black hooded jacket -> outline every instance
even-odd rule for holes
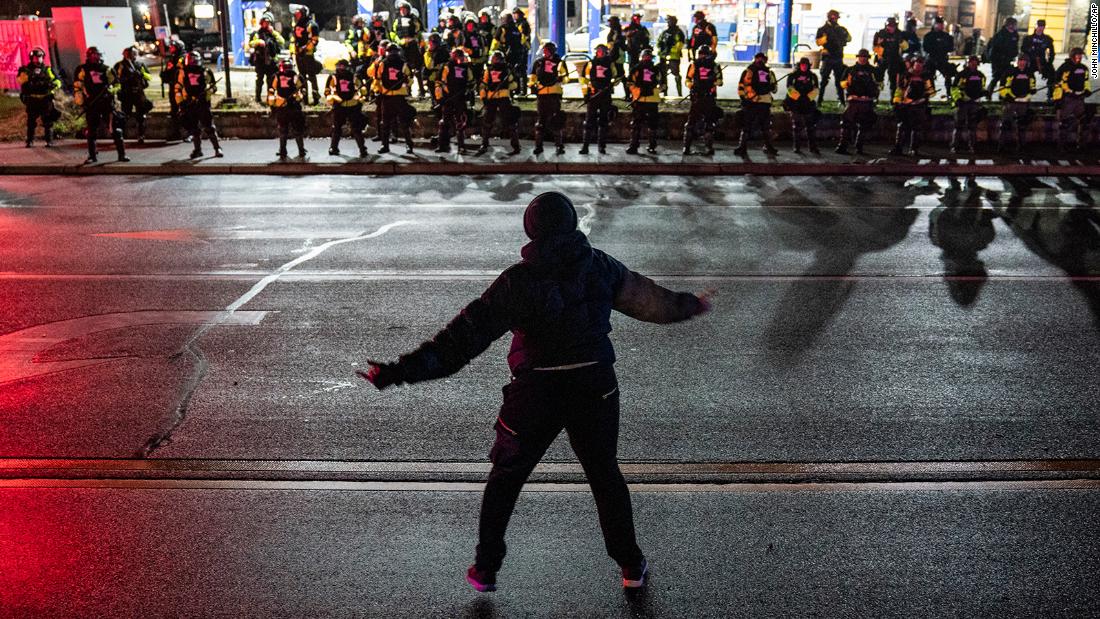
[[[613,309],[639,320],[656,323],[671,323],[688,319],[700,312],[701,302],[694,294],[673,292],[626,268],[622,263],[590,245],[584,233],[574,230],[539,237],[521,248],[522,261],[505,270],[480,297],[466,306],[444,329],[413,352],[401,357],[393,367],[402,382],[410,383],[450,376],[489,347],[491,343],[509,331],[514,334],[507,360],[514,376],[535,368],[591,362],[614,363],[615,357],[610,338],[610,314]]]

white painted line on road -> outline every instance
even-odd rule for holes
[[[287,491],[419,492],[483,492],[484,484],[480,482],[283,481],[229,480],[89,480],[16,479],[0,481],[0,490],[55,489],[192,490]],[[627,484],[632,491],[638,493],[732,493],[736,494],[814,492],[961,492],[1052,490],[1067,491],[1100,491],[1100,480],[1031,480],[1025,481],[866,482],[804,483],[717,483]],[[544,483],[532,482],[525,485],[524,492],[591,492],[587,483]]]
[[[319,256],[328,249],[342,244],[379,237],[398,226],[410,225],[415,222],[402,220],[384,225],[373,233],[329,241],[312,249],[308,252],[288,262],[261,279],[244,294],[229,305],[222,313],[220,320],[213,321],[203,325],[189,338],[185,347],[189,346],[199,339],[208,331],[230,317],[241,307],[250,301],[263,291],[267,286],[274,282],[297,266]]]

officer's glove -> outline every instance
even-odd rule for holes
[[[395,363],[382,363],[371,360],[368,360],[369,369],[365,372],[358,370],[356,372],[357,374],[372,384],[380,391],[392,385],[401,385],[404,381],[399,366]]]

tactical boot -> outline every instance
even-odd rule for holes
[[[543,153],[543,136],[541,131],[536,131],[535,138],[535,146],[532,154],[538,155]]]
[[[889,155],[903,155],[903,144],[905,140],[905,130],[899,126],[896,131],[895,141],[893,148],[889,151]]]
[[[279,148],[276,154],[280,161],[286,161],[288,156],[287,149],[287,137],[279,137]]]
[[[556,143],[556,154],[560,155],[565,153],[564,140],[564,132],[559,132],[557,135],[555,145]]]
[[[215,133],[212,132],[210,139],[214,149],[214,156],[217,158],[222,158],[224,155],[220,146],[219,141]]]
[[[34,128],[29,128],[27,131],[25,145],[26,148],[30,148],[33,146],[34,132]]]
[[[295,140],[298,152],[296,157],[299,159],[305,159],[307,152],[304,145],[304,138],[301,136],[297,136]]]
[[[487,153],[489,149],[489,144],[486,138],[482,143],[482,144],[477,151],[475,155],[483,155]]]
[[[512,150],[510,154],[513,155],[517,155],[521,152],[519,139],[517,134],[513,131],[511,140],[511,144]]]
[[[606,129],[602,127],[597,131],[597,140],[598,152],[601,154],[607,154],[606,145]]]
[[[195,134],[192,139],[193,145],[193,149],[189,157],[193,159],[203,156],[203,153],[201,147],[201,134]]]
[[[406,154],[413,154],[414,150],[414,143],[411,134],[411,130],[408,126],[405,130],[405,134]]]
[[[707,156],[713,156],[715,153],[715,149],[713,144],[714,140],[714,136],[712,132],[708,132],[705,137],[705,150],[704,154]]]
[[[442,128],[436,140],[436,144],[435,153],[446,153],[450,152],[450,136],[448,132],[445,128]]]
[[[960,146],[961,138],[961,130],[957,128],[952,132],[952,138],[950,144],[950,152],[953,154],[958,154],[961,150]]]
[[[651,134],[647,151],[652,154],[657,154],[657,139],[655,134]]]
[[[817,145],[817,142],[815,132],[813,128],[812,128],[807,131],[807,136],[810,152],[816,155],[820,155],[820,151]]]
[[[330,143],[330,147],[328,150],[328,155],[339,155],[340,151],[338,147],[341,137],[339,134],[334,132],[331,139]]]
[[[800,136],[798,130],[792,128],[793,152],[800,155],[802,151],[800,145]]]
[[[747,156],[747,132],[742,129],[737,147],[732,151],[737,155],[743,157]]]
[[[49,148],[54,146],[54,137],[52,128],[47,128],[45,131],[45,147]]]

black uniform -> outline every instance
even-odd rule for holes
[[[989,42],[985,50],[986,60],[991,63],[992,75],[989,85],[990,92],[999,85],[1004,77],[1014,70],[1014,66],[1019,54],[1019,33],[1002,28],[993,37]]]
[[[465,131],[467,127],[469,115],[466,104],[473,99],[473,90],[474,80],[472,66],[468,63],[457,63],[452,60],[444,65],[441,75],[441,118],[439,122],[439,130],[438,151],[447,152],[450,148],[450,137],[452,130],[456,136],[459,151],[465,151]]]
[[[214,148],[216,156],[221,156],[221,152],[212,113],[210,95],[215,83],[213,72],[207,68],[195,65],[187,65],[180,67],[179,81],[177,85],[180,111],[184,127],[191,136],[193,145],[192,157],[202,156],[201,143],[202,133],[206,133]]]
[[[581,73],[588,80],[589,88],[585,95],[586,111],[583,129],[583,144],[581,152],[587,152],[588,145],[595,139],[600,150],[605,149],[608,129],[613,112],[612,93],[613,81],[618,78],[618,66],[614,62],[610,54],[602,58],[594,58],[583,67]]]
[[[525,80],[520,79],[526,69],[527,57],[527,49],[523,43],[523,35],[520,29],[514,22],[506,21],[498,27],[497,40],[504,55],[507,64],[512,75],[516,76],[516,95],[525,92],[523,85]]]
[[[1033,117],[1029,102],[1031,95],[1035,94],[1035,81],[1034,72],[1030,67],[1022,70],[1017,67],[1011,67],[1009,72],[1001,78],[999,85],[1001,89],[1002,115],[998,140],[998,149],[1003,150],[1007,143],[1009,134],[1014,131],[1016,140],[1015,145],[1017,152],[1023,149],[1026,144],[1026,131]]]
[[[513,105],[508,94],[514,86],[516,79],[512,74],[510,64],[506,61],[499,63],[490,63],[486,66],[481,89],[489,96],[483,96],[483,114],[481,131],[482,145],[479,151],[483,152],[488,151],[491,133],[499,115],[510,138],[510,143],[514,154],[519,152],[518,126],[519,114],[519,109]]]
[[[648,129],[649,141],[648,150],[652,153],[656,152],[659,121],[659,103],[648,99],[659,98],[661,84],[659,70],[652,61],[641,60],[636,65],[630,77],[632,94],[634,98],[632,105],[631,138],[628,152],[636,152],[640,142],[641,133],[643,128]]]
[[[55,75],[52,68],[42,63],[33,63],[19,68],[17,80],[20,84],[20,97],[25,107],[26,115],[26,143],[28,147],[32,145],[36,126],[40,119],[43,126],[46,145],[53,146],[53,123],[61,117],[54,103],[54,93],[61,85],[60,81]]]
[[[795,152],[800,152],[800,135],[804,131],[811,151],[818,152],[816,140],[816,125],[821,115],[813,96],[814,92],[819,86],[818,76],[809,70],[803,71],[797,68],[787,77],[788,87],[787,96],[783,103],[783,108],[790,114],[792,136]]]
[[[650,47],[650,35],[648,30],[641,24],[636,24],[632,21],[623,28],[622,32],[628,57],[628,74],[633,75],[635,68],[640,60],[640,55],[642,50]]]
[[[302,103],[306,96],[306,90],[304,82],[292,69],[286,72],[280,71],[273,76],[269,86],[269,101],[277,123],[279,143],[279,149],[277,154],[281,159],[287,156],[287,143],[292,132],[296,142],[299,157],[305,157],[304,137],[305,131],[305,115],[302,107]]]
[[[175,47],[176,52],[168,51],[163,60],[163,68],[160,73],[161,83],[170,85],[178,83],[179,71],[182,66],[183,47]],[[170,109],[168,119],[169,124],[168,139],[172,140],[179,139],[180,130],[179,121],[180,116],[178,105],[174,97],[170,91],[168,95]]]
[[[1055,55],[1053,38],[1048,35],[1035,33],[1023,37],[1021,42],[1020,53],[1028,58],[1028,66],[1035,70],[1037,74],[1043,77],[1047,87],[1047,96],[1048,100],[1052,98],[1057,72],[1053,64]]]
[[[330,150],[337,153],[343,130],[345,124],[349,126],[353,138],[359,150],[359,156],[363,157],[367,155],[363,132],[368,120],[362,109],[361,92],[362,82],[350,67],[346,69],[337,69],[328,79],[325,90],[326,98],[331,105],[333,114]]]
[[[97,156],[96,139],[102,127],[109,127],[111,136],[120,160],[126,160],[123,138],[123,127],[126,119],[116,108],[116,100],[109,86],[115,79],[109,68],[103,62],[81,64],[74,70],[74,79],[79,82],[83,93],[82,107],[84,112],[87,128],[87,148],[90,160],[95,161]]]
[[[481,508],[475,569],[494,580],[506,554],[505,531],[523,484],[563,427],[591,485],[609,557],[624,569],[637,568],[645,558],[636,541],[629,492],[616,461],[619,409],[619,390],[613,366],[616,357],[610,339],[612,309],[642,321],[665,324],[688,320],[706,309],[695,295],[667,290],[590,245],[585,235],[577,229],[577,212],[564,196],[550,206],[545,194],[536,198],[525,214],[525,231],[534,240],[522,248],[523,261],[505,270],[479,298],[471,302],[433,338],[394,363],[380,364],[374,383],[380,388],[393,384],[414,383],[453,375],[506,333],[513,333],[508,359],[513,379],[503,388],[503,403],[494,425],[496,437],[489,455],[492,463]]]
[[[964,138],[969,152],[973,153],[975,149],[977,125],[984,116],[985,112],[980,103],[980,99],[986,95],[986,79],[980,70],[976,69],[965,68],[956,75],[952,90],[952,99],[957,107],[955,117],[955,126],[952,137],[951,147],[954,152],[960,149]]]
[[[894,97],[894,107],[897,123],[895,143],[892,154],[902,154],[907,146],[913,155],[917,156],[930,116],[929,100],[934,90],[929,77],[907,73],[899,77],[898,89]]]
[[[895,91],[899,75],[905,71],[905,65],[902,54],[908,43],[903,32],[896,29],[892,33],[884,28],[876,33],[874,37],[874,46],[878,55],[876,59],[880,81],[885,77],[890,89],[891,94]]]
[[[549,59],[541,57],[535,60],[531,68],[530,74],[535,76],[535,92],[537,96],[537,119],[535,127],[535,151],[541,151],[544,139],[549,135],[553,135],[558,154],[564,153],[564,135],[565,117],[561,110],[562,101],[561,84],[561,69],[563,61],[559,55],[555,54]],[[545,89],[557,92],[539,92]]]
[[[692,143],[697,136],[703,134],[707,155],[713,154],[714,131],[720,118],[720,111],[716,102],[716,90],[722,79],[722,71],[712,56],[696,56],[695,60],[689,65],[687,78],[691,103],[687,120],[684,126],[683,145],[685,154],[690,153]]]
[[[259,103],[264,103],[267,86],[277,70],[277,60],[282,46],[280,42],[281,37],[277,37],[274,32],[268,29],[259,29],[253,35],[253,40],[262,40],[265,45],[254,47],[250,55],[250,61],[255,71],[255,98]]]
[[[320,63],[315,58],[314,40],[319,37],[319,27],[312,17],[306,16],[295,24],[293,31],[293,35],[295,47],[295,65],[306,87],[304,94],[309,99],[309,88],[312,88],[313,105],[317,105],[320,101],[320,90],[318,86],[317,76],[322,68]]]
[[[119,93],[121,112],[126,118],[135,118],[137,125],[139,143],[144,141],[147,114],[152,110],[153,105],[145,95],[145,90],[148,86],[150,76],[147,70],[141,62],[124,59],[112,67],[120,86]]]
[[[842,104],[845,100],[845,93],[840,83],[844,75],[845,67],[843,57],[843,51],[845,47],[851,40],[851,36],[847,29],[837,24],[826,23],[817,30],[816,39],[823,49],[821,58],[820,73],[820,87],[818,97],[819,102],[824,98],[825,90],[831,77],[835,78],[839,100]]]
[[[871,64],[856,64],[846,70],[843,81],[847,94],[846,106],[842,118],[842,132],[837,151],[843,153],[847,152],[847,147],[854,140],[857,153],[862,154],[865,141],[877,119],[874,108],[880,92],[881,86],[876,69]]]
[[[1077,63],[1067,59],[1055,72],[1057,95],[1057,117],[1059,121],[1059,134],[1058,141],[1060,150],[1065,150],[1072,134],[1074,141],[1074,148],[1079,150],[1083,146],[1089,117],[1085,100],[1091,93],[1089,86],[1089,67],[1083,63]]]
[[[662,83],[667,85],[667,77],[670,72],[675,78],[677,96],[682,98],[682,81],[680,69],[680,65],[682,50],[686,43],[686,37],[683,31],[677,26],[669,26],[658,36],[657,49],[660,62],[659,68],[662,76]]]
[[[925,70],[928,76],[934,81],[937,73],[943,75],[945,88],[949,87],[954,77],[955,68],[949,61],[949,56],[954,50],[954,38],[944,30],[932,30],[925,35],[923,42],[923,49],[927,56]]]

